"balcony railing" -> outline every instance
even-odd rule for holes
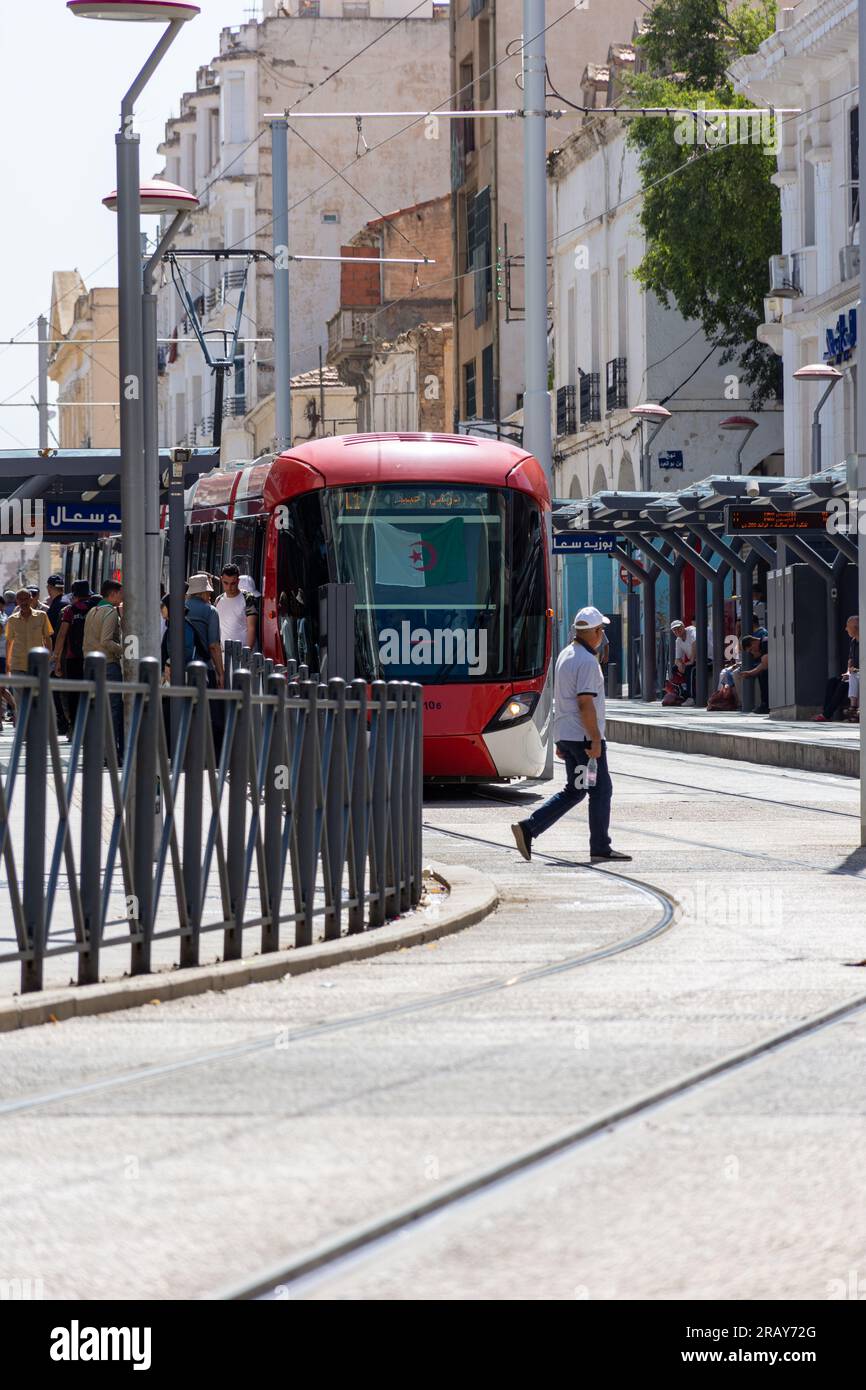
[[[575,433],[577,428],[576,391],[574,385],[566,385],[558,388],[556,395],[556,436],[562,436]]]
[[[619,357],[609,361],[606,366],[606,410],[626,409],[628,401],[627,378],[627,363],[625,358]]]
[[[596,372],[585,373],[581,372],[579,388],[580,404],[580,425],[601,421],[600,391],[600,374]]]
[[[370,340],[369,324],[372,312],[365,309],[342,308],[328,322],[328,357],[348,351],[355,351],[366,346]]]
[[[792,253],[790,258],[791,270],[791,284],[805,297],[812,296],[817,292],[816,281],[816,253],[814,247],[810,247]]]

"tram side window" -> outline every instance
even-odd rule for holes
[[[238,568],[241,575],[250,575],[256,580],[258,588],[258,577],[256,573],[256,541],[257,521],[253,518],[243,518],[235,522],[230,559]]]
[[[318,642],[319,634],[318,588],[328,581],[328,566],[320,497],[316,494],[307,494],[288,504],[283,511],[283,524],[278,532],[277,567],[278,621],[285,659],[308,665],[311,671],[317,671],[319,664]]]
[[[511,592],[512,614],[512,668],[515,679],[540,675],[544,666],[547,604],[544,561],[544,533],[540,509],[529,497],[514,492],[512,508],[512,573]]]

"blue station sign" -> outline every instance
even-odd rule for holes
[[[119,534],[121,529],[121,517],[119,507],[106,506],[95,503],[45,501],[44,509],[44,532],[46,536],[59,533],[75,534],[114,533]]]
[[[673,469],[684,470],[684,458],[683,451],[674,449],[664,452],[660,452],[658,456],[658,465],[660,469],[667,470]]]
[[[553,554],[612,554],[616,541],[616,537],[586,532],[576,531],[572,532],[555,533],[553,537]]]

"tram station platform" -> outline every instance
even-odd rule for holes
[[[615,699],[607,702],[607,739],[613,743],[631,744],[674,752],[700,754],[771,766],[856,777],[859,773],[859,725],[853,724],[774,720],[765,715],[709,712],[704,709]]]

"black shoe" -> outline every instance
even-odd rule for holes
[[[531,841],[532,837],[526,834],[522,822],[512,824],[511,829],[515,839],[517,847],[523,858],[529,862],[531,859]]]
[[[606,861],[614,861],[631,862],[632,856],[628,854],[612,849],[600,854],[591,853],[590,860],[592,863]]]

